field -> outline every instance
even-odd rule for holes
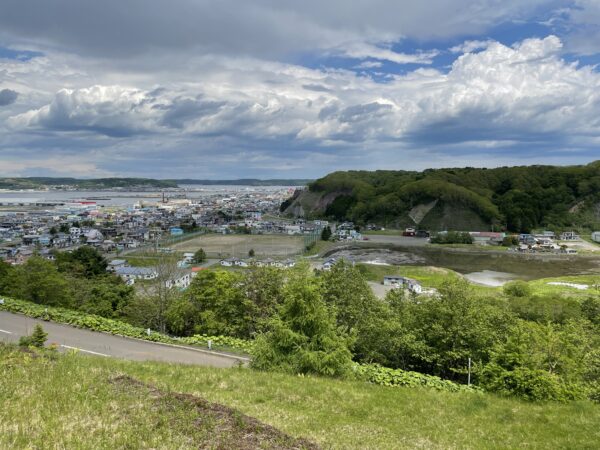
[[[251,235],[235,234],[229,235],[211,234],[207,234],[171,246],[174,250],[182,252],[194,252],[200,248],[203,248],[209,257],[247,257],[250,249],[254,249],[256,257],[284,257],[296,255],[302,253],[304,249],[304,238],[299,236],[277,235]]]
[[[99,448],[308,448],[310,443],[294,439],[302,438],[326,448],[399,449],[498,448],[596,448],[600,438],[600,407],[585,401],[567,404],[526,402],[477,393],[453,393],[417,388],[390,388],[363,383],[255,372],[249,369],[219,369],[159,363],[138,363],[72,354],[47,358],[0,345],[0,448]]]

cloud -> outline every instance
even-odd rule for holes
[[[354,67],[360,69],[366,69],[379,68],[383,66],[383,63],[379,61],[364,61],[361,63]]]
[[[50,8],[46,0],[4,0],[0,17],[0,38],[50,51],[73,52],[86,57],[101,58],[110,63],[130,64],[135,60],[145,58],[148,64],[154,57],[158,66],[165,55],[214,54],[274,58],[303,52],[330,51],[348,45],[354,55],[379,54],[377,58],[412,62],[414,57],[398,56],[380,49],[381,44],[398,41],[405,37],[422,40],[476,34],[505,21],[521,19],[541,7],[556,3],[556,0],[504,0],[455,1],[435,0],[408,3],[391,0],[330,0],[326,2],[311,0],[300,2],[289,0],[254,0],[241,2],[236,0],[174,0],[167,3],[159,0],[129,0],[125,8],[121,0],[105,0],[101,2],[83,2],[76,0],[55,0]]]
[[[389,61],[398,64],[432,64],[433,60],[439,53],[435,50],[410,54],[396,52],[391,49],[363,42],[354,42],[352,43],[344,43],[338,48],[331,51],[332,54],[358,59],[365,59],[369,58],[384,61]]]
[[[7,121],[14,130],[40,129],[61,132],[80,132],[118,138],[152,134],[168,140],[178,136],[214,137],[224,136],[258,142],[274,139],[287,145],[293,140],[306,143],[395,141],[416,144],[438,145],[478,141],[528,142],[533,139],[548,142],[579,136],[600,136],[600,74],[587,67],[577,67],[560,59],[561,42],[555,35],[542,39],[527,39],[511,47],[495,42],[487,42],[487,48],[477,53],[466,53],[457,58],[448,73],[419,69],[382,84],[349,71],[322,71],[281,64],[268,67],[258,61],[237,68],[223,62],[205,70],[206,82],[174,84],[168,88],[148,89],[98,85],[76,89],[60,89],[46,105],[11,116]],[[218,74],[219,82],[211,81]]]
[[[595,154],[600,138],[600,75],[591,67],[573,65],[562,58],[565,52],[592,53],[600,51],[600,11],[597,0],[504,0],[399,2],[391,0],[346,1],[204,0],[143,0],[90,2],[56,0],[50,8],[44,0],[4,0],[0,17],[0,42],[13,48],[40,52],[34,59],[0,59],[0,144],[0,161],[12,163],[25,158],[43,169],[43,158],[75,161],[82,170],[169,176],[233,173],[268,176],[270,171],[324,171],[344,168],[434,165],[456,161],[452,155],[470,154],[466,160],[505,162],[539,155],[542,148],[569,161]],[[546,26],[564,28],[563,38],[527,39],[510,46],[487,39],[488,32],[500,24],[531,19],[538,11],[558,10],[562,19],[549,21]],[[4,91],[18,92],[18,101],[3,102]],[[441,54],[434,50],[418,51],[433,47],[450,50]],[[325,67],[333,55],[336,67]],[[451,66],[439,69],[440,61]]]
[[[462,44],[454,46],[449,49],[451,53],[471,53],[477,50],[485,49],[495,41],[489,40],[484,41],[480,40],[468,40]]]
[[[15,91],[10,89],[4,89],[0,90],[0,106],[5,106],[13,104],[17,99],[18,97],[18,92]]]
[[[29,111],[9,118],[9,125],[16,128],[33,128],[40,127],[53,130],[70,132],[83,131],[114,137],[124,137],[149,131],[155,126],[156,118],[161,114],[153,110],[153,98],[146,92],[140,90],[124,88],[119,86],[97,86],[81,89],[62,89],[56,93],[52,102],[38,109]]]

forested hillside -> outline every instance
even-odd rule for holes
[[[282,211],[294,216],[325,217],[340,220],[352,220],[360,224],[375,223],[392,227],[414,226],[434,230],[453,229],[458,230],[493,229],[526,232],[538,227],[551,228],[571,227],[592,229],[600,228],[600,160],[584,166],[536,166],[504,167],[492,169],[476,168],[428,169],[422,172],[404,171],[360,171],[334,172],[310,184],[306,190],[298,192],[282,205]]]

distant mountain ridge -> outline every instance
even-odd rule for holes
[[[140,188],[176,188],[181,185],[232,185],[255,186],[304,186],[313,180],[303,179],[269,179],[265,180],[255,179],[211,180],[184,179],[170,180],[164,180],[145,178],[121,178],[117,177],[111,178],[83,179],[64,177],[6,177],[0,179],[0,189],[32,189],[64,187],[86,189]]]
[[[490,230],[529,231],[541,227],[556,229],[568,227],[600,229],[600,160],[586,165],[576,166],[526,166],[493,168],[463,168],[429,169],[422,171],[360,171],[334,172],[309,184],[307,189],[299,190],[281,205],[281,210],[290,216],[314,218],[318,217],[353,221],[360,224],[374,223],[390,227],[416,227],[432,230]]]

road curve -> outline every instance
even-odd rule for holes
[[[21,336],[31,334],[34,326],[39,323],[48,334],[48,343],[56,343],[62,350],[76,349],[85,354],[126,359],[136,361],[145,361],[149,360],[200,365],[224,368],[238,365],[247,362],[247,359],[224,354],[186,347],[173,346],[117,336],[76,328],[71,326],[44,321],[16,314],[0,311],[0,341],[11,342],[17,342]]]

